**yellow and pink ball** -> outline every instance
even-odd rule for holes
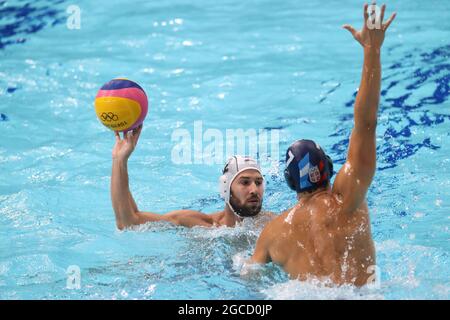
[[[114,131],[125,132],[136,128],[143,123],[148,111],[148,100],[145,92],[141,86],[130,80],[122,78],[118,78],[110,81],[101,87],[95,99],[95,111],[98,118],[105,126]]]

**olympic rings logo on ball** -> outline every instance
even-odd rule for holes
[[[103,121],[108,121],[108,122],[112,121],[116,121],[118,120],[118,116],[115,114],[111,112],[105,113],[105,112],[101,114],[101,117]]]
[[[130,80],[123,78],[116,78],[103,85],[97,93],[94,103],[95,111],[98,120],[105,126],[113,131],[124,132],[135,129],[142,124],[147,114],[148,108],[148,100],[145,91],[136,83]]]

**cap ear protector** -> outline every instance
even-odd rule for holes
[[[284,175],[286,182],[290,189],[294,190],[292,191],[297,191],[296,181],[295,180],[290,173],[290,172],[287,166],[284,171]],[[328,163],[329,172],[329,176],[328,180],[331,181],[331,179],[334,173],[333,168],[333,162],[331,158],[327,155],[326,154],[326,158]]]
[[[228,171],[228,163],[223,170],[222,173],[222,174],[219,179],[219,190],[220,196],[222,199],[226,199],[228,198],[227,195],[228,192],[227,187],[227,175],[224,174]]]
[[[294,191],[296,191],[296,183],[290,173],[288,169],[288,167],[286,167],[284,171],[284,175],[287,185],[288,183],[289,188],[293,190]]]

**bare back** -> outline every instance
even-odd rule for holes
[[[385,5],[381,7],[380,28],[368,28],[369,19],[368,4],[363,7],[364,24],[359,32],[349,25],[344,26],[363,47],[364,59],[361,80],[354,106],[354,127],[351,134],[346,162],[339,171],[330,190],[315,191],[310,196],[302,197],[300,193],[300,200],[294,208],[285,212],[266,226],[258,240],[251,262],[256,263],[274,262],[283,266],[292,278],[304,279],[309,276],[328,277],[336,284],[350,283],[360,286],[364,285],[375,269],[370,267],[375,266],[375,252],[370,227],[369,214],[366,199],[367,193],[376,171],[376,132],[381,83],[381,49],[386,31],[395,17],[395,13],[383,24]],[[371,14],[375,18],[375,11],[372,7]],[[285,162],[294,161],[289,157]]]
[[[329,190],[313,196],[305,202],[301,202],[271,222],[264,231],[269,242],[268,255],[273,262],[282,265],[291,278],[305,280],[310,277],[329,278],[336,284],[351,283],[360,286],[366,283],[371,274],[370,266],[375,265],[375,252],[371,234],[368,208],[365,201],[353,212],[349,214],[343,212],[338,195],[334,194]]]

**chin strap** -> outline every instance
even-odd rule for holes
[[[233,207],[229,201],[226,201],[226,203],[235,216],[241,219],[252,217],[256,217],[258,215],[262,212],[262,207],[261,209],[258,213],[252,216],[248,216],[246,217],[242,216],[237,213],[236,212]]]
[[[241,219],[245,218],[237,214],[229,201],[226,201],[226,203],[229,207],[231,211],[232,211],[235,216]]]

